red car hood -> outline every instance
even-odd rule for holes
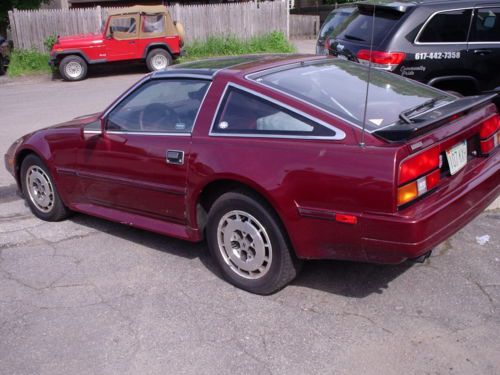
[[[41,130],[54,129],[63,129],[78,128],[89,123],[99,120],[100,116],[101,116],[102,112],[98,112],[98,113],[91,114],[77,117],[69,121],[57,124],[47,127]]]
[[[90,45],[94,45],[103,43],[103,35],[99,33],[91,33],[87,34],[80,34],[61,37],[58,38],[58,43],[53,48],[67,48],[79,46]]]

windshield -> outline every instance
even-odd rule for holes
[[[341,23],[345,21],[348,16],[354,11],[354,8],[347,8],[333,11],[327,18],[324,23],[320,31],[319,35],[319,39],[324,39],[332,34],[332,33]]]
[[[368,70],[369,69],[359,64],[337,59],[328,59],[319,63],[308,64],[260,76],[257,81],[283,91],[337,115],[361,127],[363,123]],[[377,131],[400,120],[399,116],[401,112],[411,109],[431,99],[438,99],[426,110],[454,101],[454,97],[424,85],[409,80],[394,74],[372,69],[367,108],[366,127],[367,131]],[[420,112],[411,115],[422,114]]]
[[[356,41],[368,44],[371,42],[371,36],[373,13],[373,7],[359,7],[349,16],[349,20],[345,22],[342,26],[333,30],[332,38],[337,39]],[[404,14],[393,10],[383,9],[377,9],[375,15],[373,44],[379,45],[397,23],[402,16]]]

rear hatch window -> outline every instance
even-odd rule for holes
[[[356,43],[369,45],[371,41],[373,17],[373,6],[367,5],[358,5],[358,8],[351,14],[342,27],[335,29],[332,34],[333,39],[347,40]],[[373,38],[373,44],[378,47],[387,36],[390,35],[391,31],[397,24],[404,14],[396,9],[386,8],[376,8],[375,13],[375,18]]]
[[[255,80],[289,94],[323,109],[346,120],[352,124],[361,128],[363,124],[365,115],[365,103],[368,74],[368,68],[356,63],[332,58],[308,64],[300,64],[277,71],[261,74]],[[365,129],[369,132],[375,132],[392,126],[397,123],[402,122],[400,115],[404,112],[410,118],[441,107],[454,102],[456,97],[422,84],[407,79],[394,74],[372,69],[369,90]],[[425,107],[421,109],[416,108],[424,103]],[[416,109],[409,114],[409,109]]]

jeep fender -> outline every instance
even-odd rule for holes
[[[171,48],[170,48],[167,43],[159,43],[158,42],[154,43],[148,44],[144,50],[142,58],[145,59],[146,59],[147,55],[151,50],[155,48],[159,48],[166,49],[172,57],[174,57],[174,53],[173,55]]]

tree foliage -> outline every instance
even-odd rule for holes
[[[48,0],[0,0],[0,32],[5,33],[8,23],[8,11],[14,9],[14,8],[19,9],[38,9],[41,4],[50,2]]]

